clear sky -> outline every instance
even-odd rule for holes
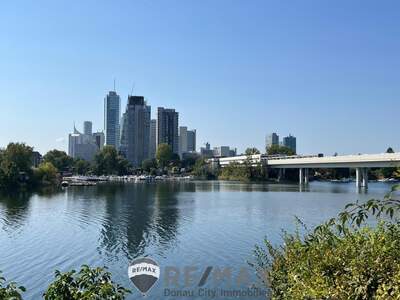
[[[55,148],[67,149],[67,136],[76,121],[78,129],[84,120],[93,120],[94,129],[103,130],[103,98],[113,86],[113,78],[117,79],[116,90],[121,96],[123,110],[134,83],[134,94],[146,96],[154,118],[157,106],[175,108],[180,114],[180,124],[197,129],[198,148],[207,141],[213,146],[226,145],[237,147],[240,152],[247,146],[264,147],[266,133],[275,131],[282,136],[290,133],[297,136],[298,153],[383,153],[388,146],[400,151],[399,115],[400,111],[400,1],[350,1],[228,0],[136,1],[132,0],[38,1],[13,1],[0,2],[0,147],[11,141],[24,141],[42,152]]]

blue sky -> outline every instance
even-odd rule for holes
[[[153,117],[158,106],[175,108],[180,114],[180,124],[198,130],[198,147],[207,141],[213,146],[230,144],[242,152],[248,145],[263,148],[266,133],[276,131],[282,136],[290,133],[297,136],[298,153],[366,153],[383,152],[389,145],[400,151],[400,135],[397,122],[400,111],[400,1],[256,1],[191,0],[173,1],[93,1],[14,1],[0,2],[0,147],[11,141],[24,141],[42,152],[55,148],[68,149],[66,140],[74,121],[80,126],[84,120],[93,120],[95,129],[103,129],[103,97],[112,88],[115,77],[123,108],[134,83],[134,94],[145,96],[152,107]]]

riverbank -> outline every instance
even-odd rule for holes
[[[63,187],[68,185],[75,186],[96,185],[97,183],[112,182],[132,183],[143,182],[171,181],[184,181],[193,180],[196,178],[192,175],[182,176],[164,175],[160,176],[148,175],[130,175],[120,176],[113,175],[109,176],[75,176],[63,177],[62,182]]]

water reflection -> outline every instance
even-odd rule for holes
[[[17,193],[13,194],[0,194],[0,209],[2,212],[0,220],[2,226],[2,230],[10,234],[14,233],[22,228],[29,214],[29,200],[32,194],[24,193]]]
[[[45,199],[50,199],[56,194],[60,192],[59,190],[49,189],[43,189],[37,191],[34,193],[27,191],[4,193],[0,193],[0,222],[2,229],[9,234],[20,233],[25,225],[30,214],[30,199],[34,196],[38,196]]]
[[[164,184],[149,185],[143,184],[135,185],[115,185],[99,186],[93,190],[95,198],[103,204],[96,207],[97,213],[102,213],[100,223],[101,226],[98,249],[99,253],[107,256],[110,261],[118,258],[121,251],[129,260],[143,255],[151,253],[152,249],[157,249],[160,254],[171,246],[176,238],[179,226],[179,212],[177,207],[178,201],[176,195],[180,189],[172,185]],[[74,191],[73,197],[81,198],[82,196]]]

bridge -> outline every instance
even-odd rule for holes
[[[335,156],[307,155],[303,156],[299,155],[289,156],[259,154],[246,156],[246,155],[232,157],[218,158],[214,158],[207,160],[212,164],[217,164],[222,167],[224,167],[232,163],[239,163],[237,164],[249,163],[253,165],[258,165],[260,164],[268,168],[273,168],[282,170],[287,169],[299,169],[299,184],[309,184],[309,169],[320,168],[356,168],[356,186],[368,188],[368,168],[396,167],[400,167],[400,153],[383,153],[381,154],[369,154],[349,155]]]

